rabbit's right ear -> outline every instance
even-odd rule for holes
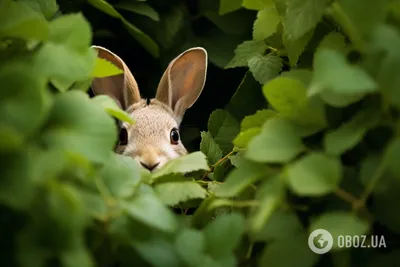
[[[134,77],[129,69],[123,60],[115,54],[109,50],[103,47],[99,46],[92,46],[92,48],[96,49],[98,53],[98,57],[104,59],[108,61],[123,71],[123,73],[116,75],[107,77],[99,78],[94,78],[91,86],[94,94],[97,95],[102,94],[107,95],[114,99],[121,108],[125,110],[130,106],[135,103],[141,100],[140,94],[137,83]]]

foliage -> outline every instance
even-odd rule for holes
[[[200,266],[230,267],[237,266],[359,266],[396,265],[400,260],[396,239],[400,233],[400,221],[395,208],[399,201],[400,175],[398,160],[400,153],[399,128],[400,88],[400,2],[396,0],[233,0],[164,1],[158,0],[107,1],[2,0],[0,4],[0,178],[0,213],[2,260],[3,266],[153,266],[157,267]],[[241,82],[229,96],[230,100],[216,108],[209,117],[207,127],[200,134],[199,150],[172,161],[153,174],[141,169],[132,158],[113,153],[113,149],[118,140],[116,120],[136,123],[107,96],[88,97],[91,78],[119,74],[107,61],[98,60],[92,46],[103,19],[131,35],[130,43],[148,52],[162,66],[185,47],[201,45],[207,49],[212,67],[234,79],[238,68],[245,71]],[[335,238],[339,235],[384,235],[387,247],[381,249],[341,248],[335,244],[330,252],[324,255],[314,254],[307,246],[309,232],[320,227],[329,230]],[[194,31],[196,20],[205,19],[210,26],[201,33]]]

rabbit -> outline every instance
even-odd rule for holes
[[[172,60],[163,74],[159,83],[155,98],[147,99],[142,98],[135,78],[123,60],[110,50],[100,46],[92,45],[97,52],[97,56],[110,62],[125,73],[118,75],[100,78],[93,78],[91,86],[94,95],[105,94],[112,98],[120,108],[126,111],[136,122],[131,125],[125,122],[120,125],[119,141],[114,152],[134,158],[140,166],[152,172],[162,167],[169,161],[188,153],[180,139],[179,128],[186,110],[196,102],[203,90],[206,81],[208,58],[207,51],[201,47],[194,47],[185,51]]]

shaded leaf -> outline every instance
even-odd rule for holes
[[[205,131],[201,132],[201,137],[200,150],[206,155],[208,160],[210,164],[215,164],[218,160],[222,158],[222,151],[219,146],[215,141],[213,137],[209,132],[203,132]]]
[[[119,120],[133,124],[134,120],[130,117],[128,113],[127,113],[119,107],[113,99],[107,95],[97,95],[91,99],[91,101],[102,107],[106,112],[112,116],[113,116]]]
[[[250,40],[252,41],[245,41],[241,44],[236,47],[235,51],[235,55],[233,59],[225,66],[226,69],[230,68],[241,67],[247,67],[248,63],[248,62],[252,57],[256,56],[261,55],[266,51],[267,47],[267,46],[264,41],[256,41]]]
[[[268,81],[277,76],[281,70],[283,66],[282,60],[280,57],[269,54],[268,55],[262,56],[260,55],[252,57],[248,62],[248,66],[254,77],[259,83],[263,85]]]
[[[165,204],[173,206],[186,201],[194,199],[204,199],[207,195],[207,191],[197,183],[190,181],[183,182],[170,182],[157,184],[154,189],[156,193]]]
[[[209,118],[208,125],[208,129],[211,134],[214,138],[215,141],[220,147],[225,154],[232,150],[233,146],[232,142],[239,132],[240,126],[238,122],[230,113],[226,111],[221,109],[216,109],[218,110],[213,111]]]
[[[130,1],[123,1],[116,4],[115,7],[121,9],[132,12],[142,15],[146,16],[155,21],[159,21],[160,20],[158,12],[152,8],[149,4],[140,2]]]

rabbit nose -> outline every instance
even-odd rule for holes
[[[150,171],[151,171],[158,166],[160,162],[153,164],[146,164],[142,162],[140,162],[142,166]]]

